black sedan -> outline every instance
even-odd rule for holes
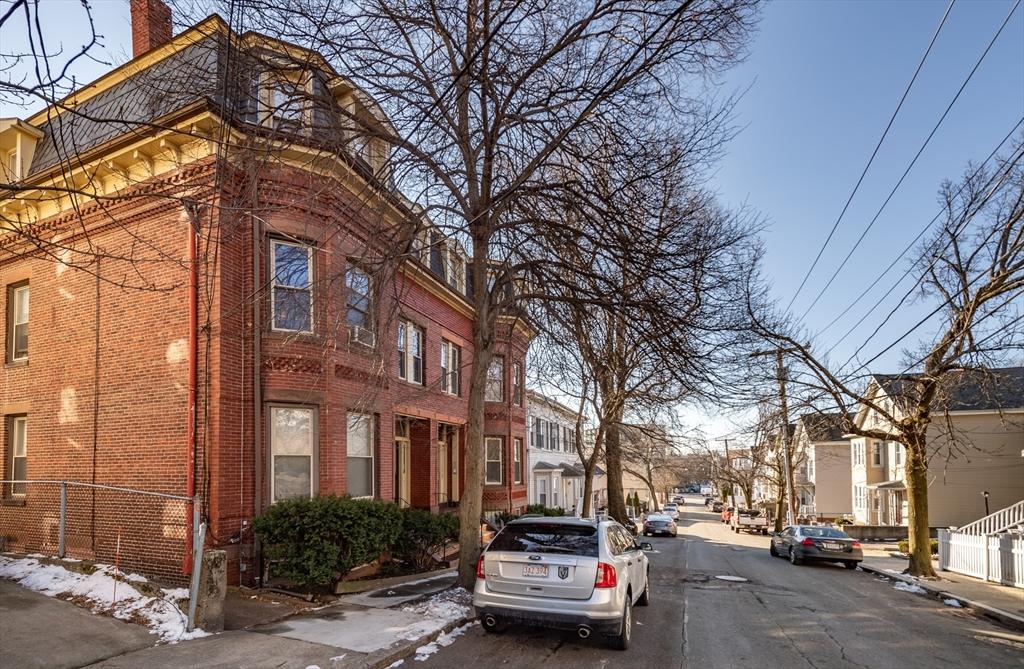
[[[788,527],[780,532],[772,534],[769,551],[773,557],[787,557],[793,565],[798,565],[810,560],[837,562],[841,563],[848,569],[855,569],[863,559],[863,551],[860,543],[842,531],[833,527],[797,525]]]
[[[643,527],[643,532],[644,536],[663,534],[670,535],[674,537],[677,536],[677,525],[671,516],[660,514],[650,514],[645,520]]]

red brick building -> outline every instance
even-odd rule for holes
[[[216,15],[169,40],[168,16],[155,0],[138,0],[132,7],[134,25],[135,58],[70,97],[66,104],[23,119],[0,119],[0,150],[7,182],[24,187],[0,197],[0,284],[3,288],[5,358],[0,380],[4,480],[73,480],[203,497],[209,545],[229,550],[231,579],[250,583],[260,569],[250,521],[276,499],[332,493],[368,496],[440,512],[457,508],[462,490],[474,312],[462,247],[429,225],[391,184],[386,145],[372,132],[388,123],[374,103],[315,54],[253,34],[235,35]],[[504,317],[487,387],[484,510],[520,510],[526,505],[524,361],[532,332],[526,322]],[[173,575],[185,534],[181,509],[136,513],[123,500],[110,502],[123,535],[150,533],[138,569]],[[52,539],[52,493],[35,484],[3,485],[0,534],[15,549]],[[83,552],[109,560],[109,542],[94,539]]]

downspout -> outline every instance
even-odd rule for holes
[[[186,202],[184,206],[188,225],[188,259],[189,267],[188,290],[188,417],[186,458],[187,462],[186,496],[190,499],[188,503],[186,540],[188,546],[183,563],[183,573],[191,574],[194,563],[194,551],[193,536],[194,528],[193,513],[194,509],[197,420],[198,334],[198,294],[199,286],[198,263],[198,224],[197,205],[193,202]]]
[[[253,488],[253,517],[259,516],[262,506],[263,475],[262,466],[262,423],[261,336],[262,328],[260,278],[260,254],[262,234],[262,220],[252,215],[252,271],[253,289],[251,293],[253,302],[252,313],[253,346],[252,350],[253,428],[253,461],[254,465]],[[253,551],[252,558],[255,568],[255,579],[259,582],[262,578],[262,566],[258,540],[254,532],[252,538]]]

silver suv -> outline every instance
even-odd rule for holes
[[[595,632],[604,635],[613,648],[624,650],[630,645],[633,620],[632,605],[646,606],[650,602],[649,565],[645,550],[652,550],[651,543],[638,544],[626,529],[616,522],[571,518],[531,517],[508,523],[494,538],[479,558],[473,603],[485,632],[498,632],[509,622],[573,630],[584,640]]]

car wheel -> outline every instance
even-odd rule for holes
[[[799,565],[803,563],[803,559],[797,556],[793,548],[790,548],[788,554],[789,560],[792,565]]]
[[[774,542],[771,542],[769,548],[769,552],[771,557],[779,557],[779,553],[775,550]]]
[[[843,564],[846,569],[853,570],[857,569],[858,565],[858,561],[845,561]]]
[[[618,650],[627,650],[630,644],[631,639],[632,617],[632,610],[631,597],[627,596],[624,606],[624,610],[622,616],[621,629],[620,634],[608,637],[608,643],[611,648]]]
[[[650,603],[650,588],[649,571],[645,576],[645,586],[643,591],[636,603],[639,606],[648,606]]]
[[[763,529],[762,528],[761,533],[763,536],[767,536],[768,535],[768,531],[767,529]]]

